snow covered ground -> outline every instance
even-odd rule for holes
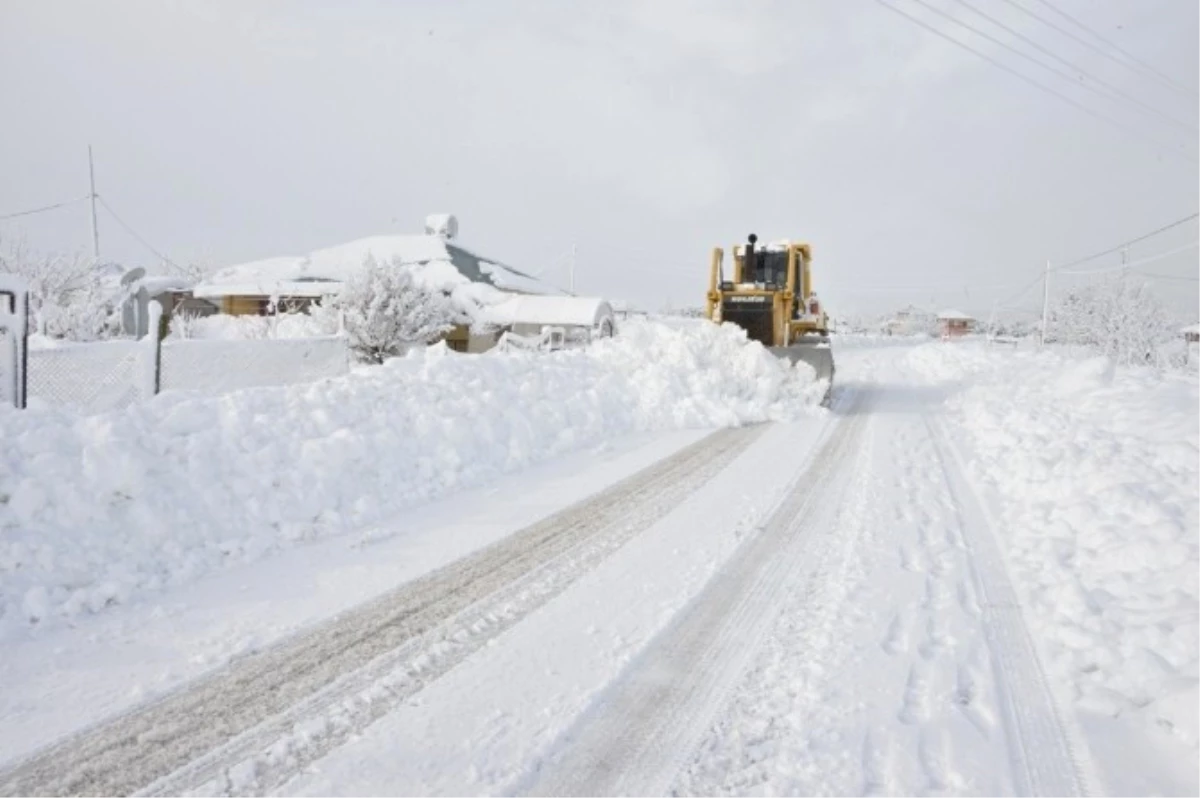
[[[198,447],[169,478],[121,465],[126,484],[153,483],[199,519],[181,543],[199,564],[155,585],[144,576],[182,559],[154,548],[147,517],[171,505],[129,501],[119,515],[86,504],[110,542],[84,545],[77,561],[61,559],[83,524],[56,511],[83,492],[0,506],[22,566],[0,571],[0,592],[12,606],[0,676],[0,794],[64,790],[303,794],[1084,794],[1196,794],[1199,762],[1196,739],[1198,435],[1196,378],[962,343],[839,339],[839,389],[831,411],[811,407],[821,388],[705,324],[626,324],[617,340],[548,357],[428,355],[311,389],[254,391],[213,401],[164,396],[137,412],[81,420],[43,414],[26,429],[53,432],[22,439],[24,458],[4,459],[0,485],[51,476],[98,449],[138,463],[151,431]],[[93,615],[61,575],[112,568],[130,553],[129,591]],[[196,464],[204,452],[231,477],[215,488]],[[43,587],[51,610],[30,626],[29,591]],[[333,520],[284,516],[291,506],[340,512]],[[290,520],[291,540],[246,531]],[[32,548],[27,518],[38,522],[48,550]],[[351,496],[375,495],[378,504],[354,516]],[[99,480],[97,464],[67,472],[70,480]],[[383,485],[380,462],[403,470]],[[256,479],[257,492],[237,493],[236,481]]]

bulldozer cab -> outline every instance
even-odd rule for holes
[[[746,247],[740,256],[743,262],[742,270],[744,282],[767,288],[784,288],[788,283],[788,275],[789,257],[786,251],[757,250],[752,247]]]

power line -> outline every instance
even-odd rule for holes
[[[1063,58],[1055,52],[1001,21],[971,5],[967,0],[955,0],[959,3],[981,17],[1070,69],[1077,71],[1081,76],[1107,89],[1107,93],[1085,83],[1077,83],[1080,87],[1111,99],[1121,99],[1175,126],[1193,133],[1198,131],[1195,125],[1179,120],[1125,92],[1112,84],[1098,77],[1086,69]],[[942,12],[938,12],[959,24],[967,27],[1003,47],[1048,69],[1044,64],[1013,48],[996,40]],[[1074,78],[1055,71],[1062,77],[1076,83]]]
[[[132,237],[162,261],[178,270],[180,267],[156,249],[143,238],[126,223],[120,217],[105,200],[102,196],[96,195],[99,202],[121,227]]]
[[[1133,244],[1138,243],[1181,225],[1197,218],[1200,213],[1194,213],[1157,229],[1133,239],[1121,243],[1108,249],[1089,255],[1055,267],[1051,270],[1056,271],[1069,268],[1121,250]]]
[[[1070,270],[1064,271],[1056,270],[1058,274],[1071,275],[1083,275],[1104,273],[1126,269],[1158,261],[1195,248],[1200,245],[1200,241],[1195,241],[1187,245],[1128,263],[1124,263],[1109,267],[1087,270]]]
[[[0,221],[20,217],[41,213],[57,209],[80,202],[89,198],[86,194],[85,196],[50,205],[3,215],[0,215]]]
[[[998,68],[1039,89],[1052,95],[1093,117],[1116,127],[1134,136],[1148,138],[1140,131],[1125,125],[1086,106],[1057,90],[1035,80],[992,57],[958,40],[920,19],[883,0],[876,0],[877,3],[951,43],[987,61]],[[1151,139],[1157,148],[1163,148],[1193,163],[1200,163],[1189,155],[1180,150],[1168,147],[1160,142]]]
[[[1134,271],[1140,275],[1156,279],[1172,280],[1177,281],[1190,281],[1195,282],[1200,281],[1200,277],[1180,276],[1151,273],[1135,269]]]
[[[1047,0],[1036,0],[1060,16],[1065,18],[1101,42],[1125,56],[1129,60],[1147,70],[1169,86],[1187,95],[1193,102],[1197,102],[1197,94],[1145,62],[1104,37],[1068,13],[1058,8]],[[1068,36],[1072,35],[1045,20],[1040,21]],[[1022,7],[1023,11],[1037,19],[1041,19]],[[1121,62],[1108,54],[1100,51],[1104,55],[1120,63]],[[1076,39],[1087,46],[1091,46],[1086,42]],[[1005,0],[1011,5],[1017,5],[1009,0]]]

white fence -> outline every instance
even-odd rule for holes
[[[64,345],[56,348],[30,350],[28,361],[28,397],[89,414],[118,409],[168,389],[218,393],[254,387],[303,383],[346,374],[350,366],[347,340],[339,337],[305,339],[221,340],[185,340],[164,342],[156,349],[154,340],[116,341]]]
[[[28,397],[83,412],[99,412],[121,408],[153,395],[154,348],[150,343],[128,340],[70,344],[55,348],[30,350],[28,358]]]
[[[160,390],[193,390],[214,393],[256,387],[304,383],[347,374],[349,366],[348,342],[342,336],[302,339],[219,340],[185,340],[164,342],[162,346]]]

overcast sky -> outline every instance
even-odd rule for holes
[[[914,300],[983,314],[1037,277],[1047,259],[1062,263],[1139,235],[1197,211],[1197,4],[1191,0],[883,0],[1112,121],[1102,121],[925,30],[874,0],[511,2],[223,2],[0,0],[0,215],[85,195],[88,143],[95,149],[98,191],[127,224],[171,259],[215,266],[309,250],[383,232],[418,232],[427,212],[454,212],[470,248],[563,284],[572,243],[578,250],[577,289],[656,307],[702,303],[710,247],[731,245],[752,231],[765,239],[795,237],[813,243],[817,286],[833,312],[880,312]],[[43,250],[86,250],[91,246],[86,203],[0,223],[0,236]],[[1086,38],[1056,11],[1065,11],[1186,88],[1178,92],[1052,30],[1017,6]],[[1157,113],[1084,91],[937,15],[925,3],[1077,76],[1098,91],[1118,90]],[[156,259],[101,209],[101,254],[128,263],[152,264]],[[1184,248],[1198,237],[1195,221],[1131,248],[1130,261]],[[1138,268],[1159,274],[1196,277],[1198,256],[1194,247]],[[1197,282],[1156,282],[1181,315],[1197,315]],[[980,10],[1087,73],[1086,79],[976,14]],[[1037,307],[1037,287],[1010,304]],[[1086,264],[1097,268],[1120,263],[1115,255]]]

